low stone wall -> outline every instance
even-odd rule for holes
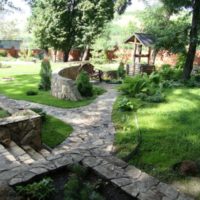
[[[16,142],[19,146],[24,145],[29,145],[33,147],[34,149],[38,150],[42,147],[41,134],[41,119],[40,115],[39,115],[34,112],[30,110],[21,110],[6,118],[4,118],[0,119],[0,143],[1,143],[6,146],[9,146],[10,142],[12,141]]]
[[[63,77],[74,80],[76,80],[77,77],[79,73],[79,70],[80,66],[75,66],[71,67],[65,68],[59,71],[58,74]]]
[[[74,79],[76,79],[78,72],[79,67],[78,66],[76,67],[65,68],[58,72],[56,72],[52,75],[51,86],[51,92],[53,96],[59,99],[71,100],[74,101],[81,100],[82,98],[76,86]]]

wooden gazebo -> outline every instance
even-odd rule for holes
[[[154,49],[155,39],[152,35],[143,33],[134,33],[130,38],[125,41],[125,43],[131,43],[134,45],[133,58],[133,64],[129,69],[129,70],[128,74],[133,75],[140,73],[145,73],[149,74],[156,69],[155,68],[154,63],[155,65],[155,51]],[[143,58],[147,58],[147,63],[143,64],[141,64],[141,59]],[[143,50],[145,46],[145,53]]]

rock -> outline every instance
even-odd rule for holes
[[[184,176],[191,175],[196,175],[198,172],[198,168],[197,164],[193,161],[189,160],[184,160],[186,161],[182,161],[179,168],[179,173],[182,175],[186,175]]]

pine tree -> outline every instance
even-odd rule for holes
[[[50,90],[51,86],[51,78],[52,72],[50,63],[48,59],[44,59],[41,64],[41,68],[40,72],[41,80],[39,85],[39,89],[47,91]]]

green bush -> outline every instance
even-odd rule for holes
[[[17,185],[16,190],[18,194],[23,196],[27,198],[28,199],[47,200],[52,197],[52,196],[55,192],[55,189],[53,184],[53,180],[50,178],[46,178],[38,182],[34,182],[36,183],[29,184],[25,186],[18,186]]]
[[[160,75],[156,72],[154,72],[149,75],[149,79],[151,83],[159,84],[160,82]]]
[[[7,51],[5,50],[0,50],[0,57],[6,57],[7,55]]]
[[[183,53],[178,55],[178,60],[175,66],[175,68],[179,69],[183,69],[184,66],[186,61],[186,54]]]
[[[180,81],[178,80],[182,79],[183,70],[180,68],[171,68],[171,66],[166,64],[164,65],[162,65],[162,67],[160,71],[159,72],[159,73],[161,80],[169,80]]]
[[[156,103],[160,103],[165,101],[165,96],[161,93],[163,92],[157,91],[154,95],[150,96],[147,96],[145,100],[146,101]]]
[[[173,74],[173,70],[170,65],[166,64],[165,64],[161,66],[161,70],[159,71],[160,77],[161,75],[162,80],[168,80],[172,79]]]
[[[119,101],[119,105],[118,108],[122,111],[131,111],[135,109],[135,108],[134,104],[130,101],[129,100],[129,99],[125,97],[123,98]]]
[[[45,59],[44,59],[41,64],[41,68],[40,73],[41,80],[39,85],[39,89],[46,91],[50,90],[51,86],[51,78],[52,74],[51,67],[49,60]]]
[[[192,88],[196,87],[200,87],[200,82],[196,80],[197,79],[193,76],[189,79],[191,80],[186,81],[185,84],[187,87],[191,87]]]
[[[147,82],[146,78],[145,78],[141,75],[137,75],[133,77],[126,77],[123,83],[119,88],[119,90],[123,92],[123,94],[127,95],[131,97],[135,97],[135,95],[140,93],[146,88],[148,83]]]
[[[89,97],[93,96],[93,86],[90,82],[89,77],[87,73],[88,72],[82,71],[81,71],[76,80],[76,84],[79,91],[81,95],[85,97]]]
[[[97,96],[101,95],[107,91],[103,88],[94,86],[93,89],[93,95]]]
[[[29,96],[34,96],[38,95],[38,92],[36,91],[30,90],[26,92],[26,95]]]
[[[117,73],[118,77],[122,79],[124,79],[126,74],[126,70],[124,68],[124,64],[121,62],[118,68]]]
[[[102,198],[101,195],[95,191],[96,184],[91,184],[87,182],[85,182],[85,179],[87,175],[87,170],[79,165],[75,165],[72,169],[72,173],[73,172],[75,173],[70,177],[68,182],[65,185],[65,200],[103,200],[103,196]]]

